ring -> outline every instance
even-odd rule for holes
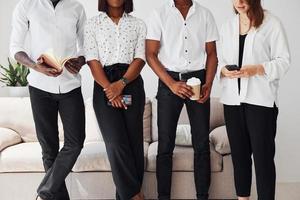
[[[124,103],[125,102],[122,98],[121,102]]]

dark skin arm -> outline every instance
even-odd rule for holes
[[[77,58],[73,58],[66,62],[65,66],[68,71],[73,74],[77,74],[81,70],[82,66],[86,64],[85,57],[81,56]]]
[[[119,108],[123,108],[127,109],[127,106],[122,102],[122,98],[121,96],[122,92],[125,87],[121,81],[120,80],[112,83],[109,81],[103,69],[102,65],[99,61],[95,60],[91,60],[93,61],[88,61],[88,64],[91,70],[93,76],[96,82],[102,87],[103,87],[107,97],[111,102],[113,107]],[[130,82],[136,79],[139,75],[145,63],[143,60],[139,59],[134,59],[134,60],[130,65],[127,71],[124,76]]]
[[[189,98],[193,95],[192,88],[182,81],[175,81],[166,71],[164,67],[161,63],[158,58],[158,54],[160,47],[160,41],[152,40],[146,40],[146,51],[147,61],[149,65],[159,78],[159,79],[167,85],[173,93],[180,97],[184,99]]]
[[[32,60],[27,54],[26,52],[19,52],[15,54],[15,60],[21,64],[46,75],[49,76],[53,77],[57,77],[62,72],[58,72],[57,70],[50,67],[45,64],[41,63],[37,63]]]
[[[207,55],[206,68],[206,82],[202,87],[202,95],[200,99],[198,101],[199,103],[203,103],[207,101],[210,96],[214,78],[217,70],[217,66],[218,62],[216,50],[216,43],[214,42],[209,42],[207,43],[206,44],[206,51]]]

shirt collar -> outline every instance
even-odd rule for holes
[[[175,7],[175,3],[174,0],[169,0],[169,4],[171,7]],[[193,4],[192,8],[193,6],[194,8],[195,2],[195,0],[192,0]]]
[[[124,12],[123,13],[123,14],[121,18],[126,18],[130,15],[128,13]],[[106,12],[102,12],[104,13],[104,18],[109,18],[108,14]]]

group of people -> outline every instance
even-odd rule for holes
[[[99,0],[98,6],[99,14],[87,21],[84,7],[75,0],[20,0],[13,14],[10,48],[11,54],[20,63],[30,68],[30,73],[28,77],[30,96],[37,137],[42,148],[43,162],[46,173],[37,190],[37,200],[70,200],[64,180],[70,172],[82,149],[85,137],[85,114],[81,88],[80,69],[87,63],[94,78],[93,105],[106,148],[116,189],[116,199],[125,200],[144,200],[142,189],[144,169],[143,136],[143,116],[145,101],[144,83],[140,74],[146,62],[159,78],[157,97],[158,150],[156,164],[158,200],[167,200],[171,199],[172,165],[172,156],[175,145],[176,129],[182,106],[186,106],[191,127],[192,144],[194,151],[194,173],[197,200],[208,200],[211,174],[209,140],[210,94],[215,76],[219,80],[222,88],[221,101],[224,105],[224,112],[227,131],[231,148],[236,192],[239,200],[249,200],[252,176],[252,154],[254,159],[257,184],[258,200],[274,200],[276,174],[274,160],[279,81],[288,70],[290,63],[289,49],[284,29],[280,21],[268,11],[264,10],[261,5],[261,0],[232,0],[235,17],[227,21],[218,32],[214,18],[210,11],[194,0],[166,0],[163,6],[153,11],[149,16],[146,23],[130,14],[133,10],[133,0]],[[50,47],[59,58],[72,57],[65,65],[62,72],[36,60]],[[190,100],[194,93],[186,81],[194,76],[201,80],[201,97],[197,100]],[[58,112],[62,120],[64,132],[64,146],[59,148]],[[25,49],[25,43],[30,47]]]

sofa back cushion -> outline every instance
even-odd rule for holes
[[[223,112],[223,105],[219,102],[219,98],[211,98],[210,121],[210,131],[216,128],[225,124]],[[157,117],[157,102],[156,98],[153,98],[152,101],[152,141],[157,141],[158,139]],[[180,115],[178,123],[180,125],[187,125],[191,124],[189,122],[187,111],[186,112],[186,107],[184,106]]]
[[[18,133],[21,137],[24,142],[36,142],[37,140],[34,122],[32,113],[30,100],[28,97],[24,98],[20,98],[0,97],[0,127],[11,129]],[[85,102],[86,124],[86,138],[85,142],[102,141],[102,137],[97,121],[93,107],[92,99],[87,99]],[[151,108],[151,102],[147,99],[145,107],[144,118],[144,140],[147,142],[151,142],[151,119],[152,115]],[[58,114],[59,120],[58,118],[59,134],[60,141],[63,141],[63,126],[60,118]]]

